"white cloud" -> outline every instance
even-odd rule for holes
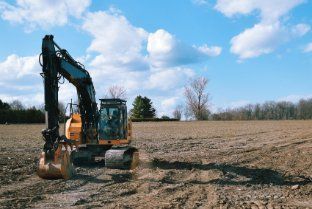
[[[40,74],[40,66],[38,62],[38,55],[22,57],[14,54],[10,55],[4,60],[0,62],[0,75],[1,73],[0,82],[0,99],[5,101],[10,102],[17,99],[23,102],[24,105],[29,106],[37,105],[42,104],[43,100],[43,91],[42,80]]]
[[[41,76],[40,77],[41,67],[38,60],[38,55],[22,57],[14,54],[7,57],[4,61],[0,62],[0,74],[2,75],[0,78],[0,99],[5,101],[10,102],[14,100],[20,100],[24,105],[29,106],[37,106],[43,104],[44,100],[44,88]],[[60,86],[59,95],[59,100],[67,104],[71,98],[76,99],[76,90],[73,85],[67,82]]]
[[[192,0],[193,3],[197,5],[207,5],[208,4],[208,0]]]
[[[251,28],[247,29],[231,39],[231,52],[238,55],[240,59],[244,59],[248,58],[257,57],[264,54],[268,54],[274,51],[279,45],[288,41],[293,38],[300,37],[304,35],[310,31],[310,26],[305,24],[298,24],[289,29],[282,25],[278,22],[270,24],[259,23],[255,25]]]
[[[270,23],[278,21],[280,17],[288,13],[291,9],[300,4],[304,2],[304,0],[234,0],[236,1],[230,0],[218,0],[216,6],[215,4],[215,9],[221,12],[228,17],[232,17],[239,14],[246,15],[251,13],[254,11],[259,11],[261,18],[261,22]]]
[[[154,33],[150,33],[148,38],[147,49],[149,59],[152,65],[157,67],[161,67],[174,66],[194,63],[203,61],[207,59],[211,56],[218,56],[221,52],[221,48],[216,46],[210,47],[206,45],[200,46],[201,47],[190,46],[178,40],[171,34],[163,29],[159,29]]]
[[[59,85],[59,101],[63,102],[65,104],[69,103],[71,99],[75,102],[78,100],[76,87],[72,84],[67,81],[63,82],[65,83]],[[44,86],[42,84],[42,90],[44,90]]]
[[[231,43],[231,52],[235,54],[239,55],[240,59],[243,59],[255,57],[265,54],[271,53],[280,43],[286,41],[285,32],[278,23],[271,25],[272,24],[267,25],[263,24],[257,24],[252,28],[247,29],[238,35],[232,38]]]
[[[92,51],[99,53],[95,58],[91,59],[90,65],[98,69],[109,70],[111,74],[116,74],[116,72],[135,71],[139,70],[140,71],[145,70],[149,68],[148,63],[142,53],[148,34],[144,29],[133,26],[118,10],[112,8],[108,11],[101,11],[93,13],[88,13],[83,22],[82,29],[88,32],[93,38],[92,42],[88,48],[88,52]]]
[[[35,106],[37,107],[44,103],[44,94],[41,92],[37,92],[39,93],[35,93],[23,94],[15,95],[0,93],[0,98],[1,100],[9,103],[15,100],[18,100],[22,102],[22,104],[26,106],[26,107],[30,107]]]
[[[169,109],[174,108],[176,104],[178,99],[180,98],[177,97],[173,97],[166,99],[161,102],[163,108]]]
[[[291,95],[290,95],[283,97],[277,99],[277,101],[284,101],[291,102],[295,103],[300,101],[298,100],[305,99],[310,99],[312,98],[312,94],[302,95],[293,94]]]
[[[32,76],[34,75],[39,76],[40,67],[38,63],[38,55],[25,57],[19,57],[18,55],[12,54],[7,57],[3,62],[0,62],[0,75],[1,73],[0,81],[4,81],[18,79],[27,76]]]
[[[198,50],[209,56],[213,57],[214,56],[219,56],[221,54],[222,50],[222,48],[218,46],[214,46],[208,47],[206,43],[205,45],[198,47]]]
[[[105,93],[109,86],[113,85],[120,85],[124,86],[129,94],[140,94],[140,92],[157,91],[158,94],[165,94],[178,88],[184,86],[185,82],[192,77],[195,76],[195,72],[190,68],[179,67],[161,68],[150,68],[144,71],[137,71],[130,68],[111,65],[107,65],[99,62],[97,65],[89,66],[91,67],[89,71],[94,82],[99,97],[103,97]]]
[[[84,19],[82,29],[88,32],[93,38],[87,52],[97,52],[98,55],[89,58],[89,71],[93,79],[97,94],[97,97],[100,98],[104,96],[109,86],[114,85],[122,85],[127,89],[127,93],[131,94],[139,89],[144,81],[144,77],[148,75],[149,65],[142,53],[147,39],[148,34],[144,29],[133,26],[120,12],[114,8],[110,8],[110,11],[100,11],[92,13],[88,13]]]
[[[164,115],[169,116],[169,117],[172,116],[172,113],[179,102],[180,98],[176,96],[172,96],[174,97],[170,97],[162,99],[158,112],[158,116],[160,117]]]
[[[293,26],[291,31],[293,36],[298,37],[299,37],[303,36],[309,32],[311,28],[310,25],[305,24],[301,23],[299,24],[298,24],[294,26]]]
[[[40,85],[31,83],[19,84],[20,83],[14,84],[13,82],[9,82],[5,81],[7,82],[0,82],[1,93],[2,92],[6,92],[5,89],[8,89],[14,91],[21,91],[19,92],[25,91],[29,91],[34,89],[41,88],[42,86],[41,82]],[[14,81],[15,83],[17,82],[15,81]]]
[[[254,1],[238,0],[234,1],[230,0],[218,0],[216,6],[215,4],[215,9],[221,12],[228,17],[231,17],[235,15],[236,14],[249,14],[254,8],[255,10]]]
[[[195,76],[195,72],[192,69],[188,68],[178,67],[175,67],[171,68],[159,69],[156,71],[152,71],[146,84],[146,88],[149,89],[168,90],[172,90],[177,88],[177,87],[185,84],[187,80]]]
[[[97,54],[90,57],[87,66],[94,82],[98,98],[103,97],[106,93],[107,88],[112,85],[123,85],[127,90],[128,98],[130,102],[136,96],[140,94],[150,97],[161,113],[171,114],[168,110],[162,109],[162,101],[176,96],[176,89],[182,89],[188,79],[195,75],[195,71],[189,67],[183,65],[201,62],[212,56],[218,56],[221,52],[221,48],[216,46],[209,47],[206,44],[199,47],[191,46],[181,42],[173,35],[162,29],[157,30],[153,33],[149,33],[142,28],[132,25],[121,12],[112,7],[108,11],[100,11],[87,14],[83,21],[82,29],[88,32],[93,38],[87,52],[96,52]],[[177,97],[183,97],[182,93]]]
[[[82,28],[91,34],[94,38],[88,50],[98,52],[104,55],[108,55],[115,58],[115,60],[117,56],[122,56],[123,59],[124,56],[133,57],[137,56],[141,51],[143,47],[143,44],[146,39],[148,34],[145,30],[141,28],[135,27],[129,23],[125,17],[115,10],[111,10],[109,11],[101,11],[92,13],[88,13],[84,21]]]
[[[162,29],[160,29],[155,32],[156,33],[151,33],[148,38],[148,40],[147,49],[150,54],[154,54],[154,56],[165,54],[170,52],[174,46],[175,45],[177,44],[174,37],[169,33],[166,31]]]
[[[229,0],[218,0],[214,8],[228,17],[233,17],[239,15],[248,15],[258,11],[260,15],[260,22],[256,24],[252,27],[245,30],[231,39],[231,52],[239,56],[240,59],[245,59],[255,57],[273,52],[279,45],[294,38],[303,36],[310,30],[310,26],[306,24],[301,23],[294,26],[286,26],[280,19],[289,13],[288,12],[296,6],[304,2],[304,0],[239,0],[235,1]]]
[[[312,42],[308,43],[304,49],[304,52],[309,53],[307,52],[312,52]]]
[[[89,59],[90,72],[96,85],[102,87],[95,87],[100,96],[105,94],[105,90],[111,85],[122,85],[127,89],[129,94],[147,91],[171,91],[177,87],[183,86],[186,80],[195,74],[191,68],[182,67],[181,65],[199,62],[211,56],[218,56],[221,52],[221,47],[209,47],[205,45],[199,47],[189,46],[179,41],[170,33],[162,29],[158,30],[154,33],[149,33],[143,29],[132,25],[121,12],[112,7],[111,10],[88,13],[84,20],[82,29],[88,32],[93,38],[87,52],[93,51],[99,54]]]
[[[64,25],[68,23],[70,17],[80,18],[81,16],[89,6],[91,2],[90,0],[53,0],[55,1],[47,0],[17,0],[15,5],[10,4],[4,1],[0,1],[0,10],[2,19],[6,20],[12,23],[23,24],[25,25],[25,29],[29,32],[33,30],[38,27],[46,29],[53,26],[60,26]]]
[[[106,93],[106,91],[110,85],[120,85],[126,88],[128,93],[132,93],[144,88],[144,82],[148,79],[149,73],[148,71],[134,71],[123,68],[117,68],[113,66],[109,66],[105,65],[101,66],[91,67],[89,71],[94,83],[97,93],[98,97],[103,97]]]
[[[194,63],[203,61],[210,56],[218,56],[221,52],[221,48],[216,46],[210,47],[206,45],[198,47],[187,45],[178,40],[170,33],[162,29],[157,30],[155,33],[149,33],[142,28],[134,26],[124,17],[122,13],[114,8],[111,8],[107,11],[89,12],[84,19],[82,29],[88,32],[93,38],[93,39],[88,49],[89,52],[93,51],[99,53],[92,62],[92,65],[99,65],[95,63],[112,66],[119,68],[127,68],[131,70],[149,70],[149,65],[156,67],[168,67]]]

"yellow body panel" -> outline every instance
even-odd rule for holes
[[[71,115],[71,117],[67,120],[66,125],[65,134],[66,138],[72,140],[76,141],[75,145],[78,146],[80,143],[81,145],[81,140],[82,134],[81,136],[82,129],[82,125],[81,118],[80,114],[75,113]],[[132,122],[130,121],[128,122],[127,131],[127,138],[125,139],[115,139],[113,140],[99,139],[98,144],[101,145],[123,145],[128,144],[131,142],[132,138]]]
[[[79,145],[81,142],[81,135],[82,125],[81,118],[80,114],[77,114],[75,113],[71,115],[70,119],[68,119],[66,123],[66,127],[65,134],[66,138],[77,141],[76,142],[75,144],[76,146]]]

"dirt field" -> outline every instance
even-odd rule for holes
[[[140,149],[141,164],[135,171],[125,171],[108,169],[98,166],[77,168],[77,174],[73,180],[43,180],[36,176],[36,164],[43,144],[40,133],[43,125],[14,125],[0,126],[0,208],[54,208],[58,207],[69,208],[241,208],[312,208],[312,121],[275,121],[271,122],[184,122],[134,123],[134,145]]]

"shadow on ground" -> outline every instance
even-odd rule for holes
[[[305,185],[311,183],[311,179],[307,177],[303,176],[285,176],[278,172],[270,169],[264,168],[251,168],[240,166],[228,164],[211,163],[207,164],[203,164],[188,162],[183,162],[177,161],[171,162],[157,159],[153,159],[152,166],[162,169],[193,170],[191,169],[206,170],[220,170],[223,174],[224,178],[207,181],[192,180],[190,183],[201,184],[209,184],[232,185],[245,185],[252,184],[250,185],[265,184],[278,185],[282,186],[287,185]],[[167,178],[166,181],[168,183],[176,183],[171,179],[169,182]],[[242,181],[239,177],[244,177]]]
[[[111,176],[111,179],[99,179],[98,177],[103,174],[105,173],[102,173],[96,176],[92,175],[83,174],[79,172],[77,172],[73,179],[76,180],[82,180],[87,182],[98,183],[109,183],[107,182],[116,183],[121,183],[129,181],[133,179],[135,179],[134,178],[133,174],[129,173],[118,173],[120,172],[112,173],[107,173],[107,175]],[[101,161],[99,162],[95,162],[87,164],[82,164],[78,167],[88,170],[89,169],[98,169],[105,168],[105,163]]]

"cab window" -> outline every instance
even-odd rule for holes
[[[101,109],[100,116],[99,129],[99,133],[100,139],[110,140],[115,139],[120,139],[124,138],[123,129],[123,112],[118,109],[119,108],[113,107],[109,107]]]

